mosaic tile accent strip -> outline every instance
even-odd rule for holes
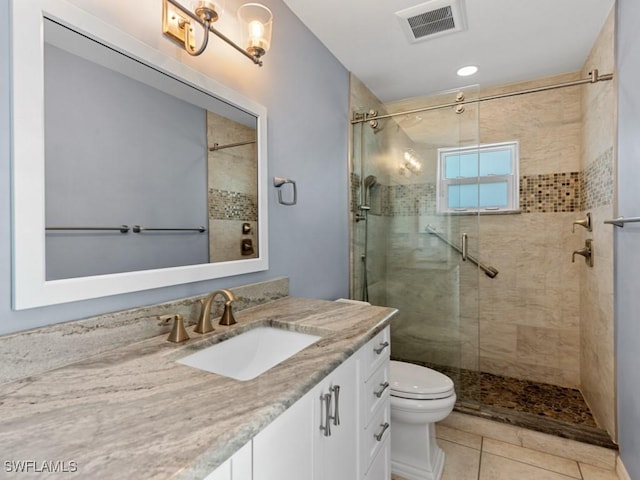
[[[435,213],[436,203],[436,184],[409,184],[407,185],[383,186],[379,189],[381,197],[381,213],[385,216],[411,216]]]
[[[214,189],[209,189],[209,219],[222,220],[257,221],[258,217],[257,196],[236,192]]]
[[[560,173],[520,176],[520,208],[523,213],[541,213],[572,212],[581,210],[581,176],[580,172],[566,172]]]
[[[604,152],[584,170],[581,185],[584,210],[613,204],[614,188],[614,177],[613,172],[614,168],[613,153],[613,146]]]
[[[573,212],[605,205],[611,204],[613,199],[613,148],[605,152],[583,172],[566,172],[520,176],[520,208],[523,213],[546,213]],[[372,212],[385,216],[412,216],[436,213],[436,183],[380,186],[372,191]],[[356,212],[360,185],[359,175],[351,173],[352,212]]]
[[[360,176],[352,171],[350,174],[351,204],[351,212],[355,214],[358,212],[359,193],[360,187]]]

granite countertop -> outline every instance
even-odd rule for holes
[[[223,462],[388,324],[396,311],[391,308],[288,297],[236,313],[237,325],[226,327],[214,324],[215,331],[206,335],[194,334],[189,327],[190,340],[181,344],[168,343],[165,335],[115,349],[58,369],[0,385],[0,470],[2,478],[22,478],[24,473],[9,473],[17,462],[33,462],[31,472],[53,465],[75,471],[64,474],[64,478],[201,479]],[[176,360],[242,331],[262,324],[271,324],[320,335],[322,339],[252,380],[242,382],[179,364]],[[31,473],[30,478],[52,475]]]

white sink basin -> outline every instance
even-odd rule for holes
[[[248,331],[192,354],[178,361],[182,364],[242,381],[250,380],[270,369],[321,338],[319,336],[271,327],[258,327]]]

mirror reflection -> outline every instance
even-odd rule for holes
[[[44,69],[45,101],[45,164],[46,280],[52,280],[238,260],[258,257],[257,118],[203,91],[46,19]]]

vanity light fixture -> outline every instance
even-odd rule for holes
[[[167,36],[181,45],[191,56],[197,56],[203,53],[208,44],[210,31],[251,60],[255,65],[262,66],[261,58],[268,50],[270,46],[273,15],[267,7],[257,3],[249,3],[241,6],[238,11],[238,17],[242,30],[242,44],[244,48],[240,46],[213,26],[223,12],[223,0],[199,0],[191,3],[191,10],[181,4],[176,0],[163,0],[163,33]],[[198,25],[204,29],[204,36],[202,44],[197,49],[193,27]]]
[[[414,174],[419,174],[422,168],[422,163],[420,159],[416,153],[411,149],[404,152],[404,160],[403,164],[401,168],[405,168]]]

